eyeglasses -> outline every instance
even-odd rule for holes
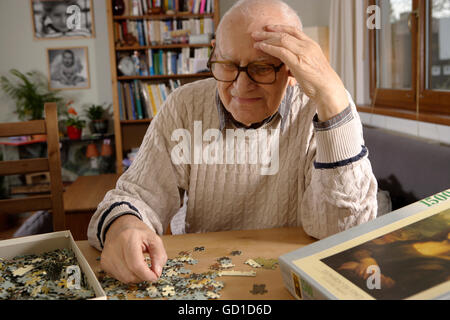
[[[214,47],[212,52],[207,65],[211,71],[215,79],[222,82],[232,82],[236,81],[239,76],[241,72],[245,71],[250,79],[256,83],[261,84],[272,84],[276,82],[276,75],[281,69],[284,64],[285,63],[281,63],[278,67],[272,64],[263,63],[259,62],[253,62],[244,67],[242,67],[235,63],[230,61],[218,61],[212,60],[213,54],[215,49]]]

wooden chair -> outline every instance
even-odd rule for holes
[[[61,231],[66,229],[63,201],[63,189],[61,171],[61,165],[59,145],[59,135],[56,103],[45,103],[45,120],[36,120],[24,122],[8,123],[4,123],[0,124],[0,137],[25,136],[42,134],[47,136],[47,158],[41,158],[11,161],[0,161],[0,175],[6,176],[10,175],[25,174],[41,172],[49,172],[50,178],[50,195],[45,195],[33,196],[15,199],[0,200],[0,214],[11,214],[42,210],[48,210],[52,212],[54,231]]]

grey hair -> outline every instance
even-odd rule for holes
[[[282,14],[290,21],[295,21],[295,25],[301,29],[303,28],[301,20],[299,16],[295,10],[282,0],[240,0],[235,2],[231,8],[226,11],[221,20],[217,29],[217,35],[221,27],[222,21],[226,20],[226,17],[236,12],[236,11],[242,14],[242,15],[251,19],[257,19],[261,17],[261,8],[265,5],[275,6],[279,8]],[[256,5],[257,9],[254,8]]]

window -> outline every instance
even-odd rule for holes
[[[376,5],[380,8],[381,28],[377,30],[370,30],[370,64],[371,95],[373,103],[373,108],[362,108],[361,111],[371,111],[375,113],[441,124],[450,125],[450,0],[371,0],[369,5]]]

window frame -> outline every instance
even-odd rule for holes
[[[432,0],[412,0],[412,6],[411,19],[412,51],[412,89],[389,89],[376,87],[377,83],[377,58],[376,35],[377,29],[369,30],[369,63],[370,85],[370,95],[372,102],[372,106],[363,106],[359,107],[360,111],[373,113],[440,124],[450,125],[450,92],[426,89],[426,42],[430,38],[425,36],[426,28],[426,2]],[[379,0],[369,0],[368,5],[376,5]],[[421,57],[419,62],[417,58],[418,54]],[[431,18],[432,13],[430,9],[429,13]],[[431,26],[428,31],[431,35]],[[418,33],[421,39],[418,42]]]

